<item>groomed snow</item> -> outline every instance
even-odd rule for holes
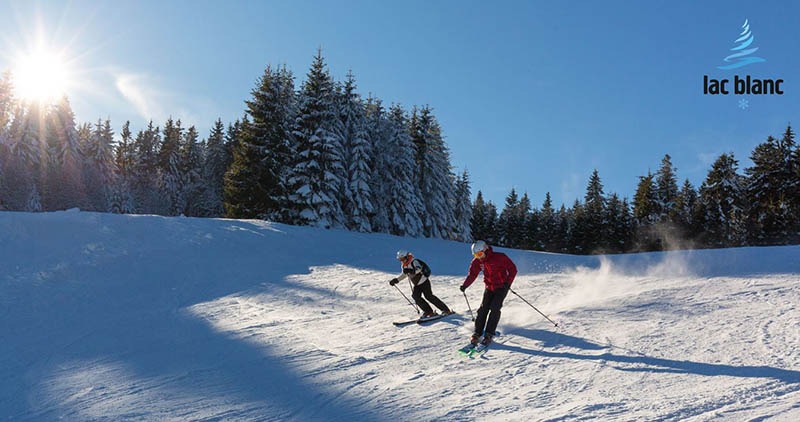
[[[749,248],[600,257],[583,257],[505,250],[521,269],[513,289],[562,325],[557,330],[515,295],[508,295],[495,345],[481,358],[465,359],[454,351],[466,342],[473,326],[459,287],[470,261],[468,244],[288,226],[268,222],[111,215],[73,211],[37,214],[0,212],[0,420],[341,420],[599,420],[800,420],[800,247]],[[426,326],[394,327],[390,322],[415,316],[415,311],[387,281],[400,271],[393,254],[399,248],[408,249],[433,267],[433,292],[460,313]],[[466,291],[473,309],[479,304],[482,287],[479,282]]]

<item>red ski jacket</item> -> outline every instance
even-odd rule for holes
[[[483,271],[486,288],[491,291],[501,288],[507,283],[510,287],[517,273],[517,269],[514,263],[505,254],[493,251],[490,247],[485,251],[486,257],[483,259],[474,258],[471,263],[468,275],[463,284],[467,287],[472,284],[482,270]]]

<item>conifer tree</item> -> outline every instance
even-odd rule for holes
[[[131,191],[136,207],[136,213],[151,214],[159,213],[164,207],[164,203],[159,192],[159,173],[158,159],[159,147],[161,143],[160,128],[156,126],[150,121],[146,129],[138,132],[133,144],[133,164],[131,174]]]
[[[655,180],[656,190],[655,194],[656,200],[656,207],[655,211],[658,221],[663,222],[672,222],[676,212],[675,210],[678,193],[676,170],[671,161],[670,155],[666,154],[662,160],[661,166],[655,176]]]
[[[128,181],[130,180],[131,174],[133,168],[134,152],[133,138],[130,129],[130,121],[126,121],[121,130],[121,138],[114,151],[115,168],[117,172],[117,176]]]
[[[5,71],[0,77],[0,145],[4,144],[8,136],[7,129],[13,117],[13,112],[15,101],[13,94],[13,87],[11,81],[11,75],[10,71]]]
[[[499,235],[498,232],[498,220],[499,220],[497,208],[493,202],[488,201],[486,205],[487,210],[486,213],[487,217],[486,230],[486,236],[485,241],[490,244],[498,244]]]
[[[606,200],[604,195],[603,186],[596,168],[593,172],[587,185],[582,215],[582,219],[576,222],[578,229],[581,249],[587,253],[590,253],[600,248],[602,239],[602,230],[606,223]]]
[[[29,208],[31,198],[35,196],[41,211],[41,205],[39,190],[39,186],[42,182],[41,172],[42,164],[46,165],[48,159],[45,129],[41,125],[45,118],[37,105],[26,107],[15,103],[6,132],[6,140],[5,147],[0,150],[4,155],[2,191],[4,207],[10,210],[23,211]]]
[[[472,242],[471,230],[472,210],[469,174],[465,169],[456,181],[455,186],[455,217],[454,240],[465,242]]]
[[[338,135],[342,141],[345,155],[344,160],[347,177],[344,192],[344,210],[347,220],[347,227],[352,230],[367,232],[371,232],[371,218],[374,211],[370,186],[371,167],[374,152],[368,140],[367,124],[364,104],[356,91],[356,84],[354,75],[350,71],[338,97],[339,120]]]
[[[116,163],[114,156],[114,133],[109,119],[103,121],[99,120],[83,142],[83,149],[85,157],[84,164],[84,176],[89,209],[94,211],[105,212],[109,211],[111,197],[115,181]]]
[[[158,208],[159,214],[164,215],[175,216],[182,213],[183,207],[181,202],[182,178],[180,166],[181,156],[181,142],[183,135],[183,130],[181,120],[174,121],[171,116],[165,124],[163,131],[163,136],[158,153],[158,163],[160,190],[163,201]]]
[[[235,214],[251,218],[255,217],[286,221],[290,218],[286,212],[288,192],[286,181],[290,170],[289,163],[294,159],[292,155],[292,128],[295,109],[294,76],[285,66],[277,69],[268,66],[251,93],[252,98],[246,102],[248,120],[239,127],[237,151],[234,155],[236,161],[229,174],[228,195]]]
[[[288,179],[291,204],[296,213],[295,222],[329,228],[344,227],[345,219],[340,198],[346,182],[346,170],[344,164],[344,153],[340,138],[336,135],[336,121],[335,106],[333,101],[334,85],[326,66],[320,50],[318,50],[302,89],[299,104],[299,114],[294,124],[292,134],[295,140],[296,157]]]
[[[180,186],[177,206],[177,210],[180,215],[193,216],[198,216],[202,215],[202,210],[201,206],[205,188],[202,178],[202,170],[204,153],[203,146],[198,140],[198,134],[195,126],[190,126],[183,135],[181,139],[179,164]]]
[[[4,168],[9,159],[9,154],[7,145],[9,137],[9,128],[12,117],[13,93],[10,72],[6,70],[0,77],[0,210],[5,210],[7,206],[5,203],[7,202],[6,196],[8,191],[7,182],[4,173]]]
[[[414,148],[411,137],[407,129],[408,124],[405,112],[400,104],[393,104],[390,109],[385,135],[384,147],[376,149],[376,163],[384,170],[376,172],[382,174],[382,202],[386,207],[387,215],[391,223],[390,232],[394,234],[418,237],[425,235],[423,221],[421,216],[425,209],[419,187],[413,178],[416,165],[413,153]]]
[[[391,229],[391,224],[389,216],[389,203],[393,199],[389,197],[388,191],[390,184],[394,183],[389,172],[389,167],[392,159],[386,150],[388,146],[388,121],[385,110],[380,99],[375,98],[370,95],[366,98],[365,107],[366,134],[370,147],[373,152],[372,159],[369,164],[373,171],[368,182],[371,195],[371,202],[374,208],[370,223],[373,232],[384,233],[389,233]]]
[[[742,185],[742,177],[737,174],[738,161],[734,158],[733,154],[722,154],[713,165],[700,189],[700,200],[705,212],[704,230],[706,237],[706,245],[714,247],[724,247],[744,245],[746,234],[744,199]]]
[[[534,207],[532,207],[526,218],[525,249],[539,251],[543,250],[539,242],[540,237],[542,216],[540,210]]]
[[[45,144],[47,148],[44,158],[46,163],[42,169],[44,179],[44,189],[38,192],[41,196],[41,205],[44,210],[60,210],[75,207],[87,208],[86,188],[83,173],[84,156],[81,149],[72,109],[67,98],[63,97],[47,115],[46,120],[47,124]]]
[[[476,198],[472,206],[472,216],[470,220],[470,226],[471,236],[476,240],[486,240],[489,236],[488,228],[489,220],[488,209],[487,204],[484,200],[482,192],[479,190],[476,196]]]
[[[691,239],[697,232],[696,221],[697,193],[693,185],[686,178],[676,199],[675,206],[675,224],[679,232],[681,238]]]
[[[388,197],[388,187],[391,182],[388,170],[389,155],[383,149],[388,147],[388,121],[386,112],[380,99],[375,98],[370,95],[365,101],[364,106],[365,132],[368,144],[373,153],[368,165],[374,170],[368,179],[369,189],[371,196],[370,201],[373,207],[373,211],[370,217],[371,232],[389,233],[391,224],[388,211],[388,203],[392,199]]]
[[[533,241],[536,229],[536,221],[533,219],[532,206],[528,195],[526,191],[520,199],[515,211],[515,217],[519,224],[516,242],[518,248],[525,249],[532,249]]]
[[[409,125],[415,153],[417,183],[424,207],[422,217],[426,236],[437,238],[451,238],[454,225],[454,189],[453,184],[455,179],[450,166],[449,151],[442,138],[441,129],[429,106],[425,106],[420,109],[414,109]]]
[[[609,197],[607,202],[605,222],[601,228],[602,238],[600,244],[603,251],[611,253],[619,253],[628,251],[631,246],[632,236],[632,217],[629,205],[626,199],[621,200],[616,193],[612,193]]]
[[[202,206],[204,215],[211,217],[219,217],[223,215],[224,211],[223,203],[224,187],[224,177],[228,167],[232,161],[232,157],[226,145],[225,138],[225,127],[221,119],[217,119],[211,130],[207,141],[206,154],[204,158],[203,172],[202,174],[205,186]]]
[[[572,219],[571,213],[563,203],[556,215],[557,229],[557,234],[552,242],[551,252],[569,253],[572,249],[569,243],[571,236]]]
[[[793,210],[795,199],[797,174],[792,163],[792,155],[795,147],[793,130],[789,126],[781,140],[769,136],[766,141],[755,148],[750,157],[754,165],[744,171],[749,176],[746,190],[749,204],[749,224],[751,241],[756,244],[775,244],[787,242],[795,230],[796,220]]]
[[[516,243],[520,237],[520,227],[522,222],[517,217],[517,213],[519,202],[519,198],[514,187],[506,197],[504,208],[501,212],[497,224],[497,241],[499,246],[508,247],[512,248],[517,247]]]
[[[647,176],[641,176],[634,196],[633,213],[636,234],[635,236],[638,249],[648,251],[653,250],[657,250],[661,248],[660,239],[656,232],[654,226],[658,219],[657,187],[656,187],[652,173],[648,172]]]
[[[566,242],[568,252],[576,254],[587,254],[591,252],[585,248],[586,243],[585,239],[586,233],[586,222],[584,206],[577,198],[567,213],[569,232]]]
[[[558,232],[558,224],[556,211],[553,207],[550,192],[547,192],[539,214],[539,229],[535,244],[534,249],[553,252],[557,251],[554,245],[557,244]]]
[[[134,158],[134,147],[129,122],[126,122],[123,126],[121,133],[121,139],[114,152],[114,168],[116,171],[110,191],[109,206],[109,212],[121,214],[136,213],[136,206],[131,186],[133,180]]]

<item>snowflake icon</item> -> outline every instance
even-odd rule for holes
[[[749,102],[748,100],[743,98],[744,99],[740,99],[738,103],[738,107],[743,110],[747,109],[749,106]]]

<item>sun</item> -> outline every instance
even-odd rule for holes
[[[24,55],[20,55],[15,61],[12,76],[15,97],[19,98],[25,101],[45,103],[51,103],[65,95],[69,84],[69,73],[64,60],[59,54],[49,51],[40,49]]]

